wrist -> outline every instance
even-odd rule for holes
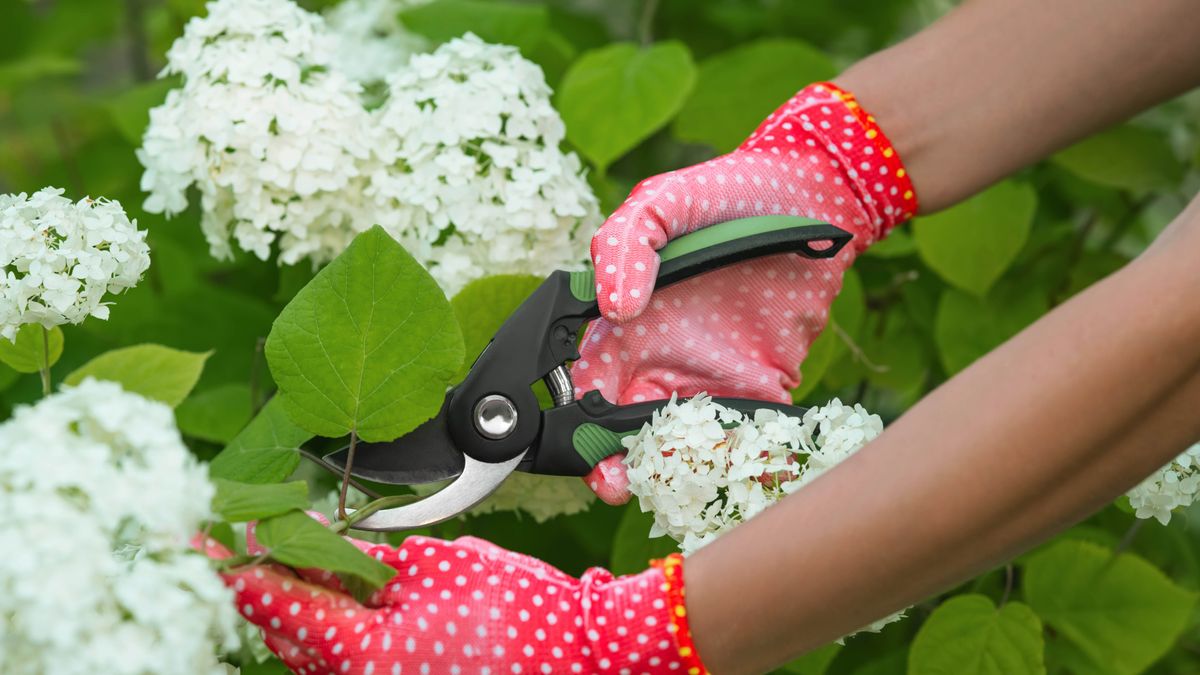
[[[686,675],[707,675],[708,671],[701,661],[691,637],[684,593],[682,555],[675,554],[653,562],[650,568],[639,574],[613,578],[605,571],[597,570],[584,574],[581,592],[582,626],[595,672],[604,674],[625,672],[678,673]]]
[[[739,148],[738,152],[760,154],[768,165],[774,157],[788,173],[819,188],[822,183],[835,185],[842,194],[824,205],[836,212],[845,201],[856,207],[848,217],[838,212],[829,222],[855,234],[854,248],[860,252],[885,235],[894,226],[911,218],[917,209],[917,197],[909,174],[897,151],[872,114],[860,105],[853,94],[832,83],[822,82],[807,86],[773,112]],[[817,209],[812,216],[829,219]],[[822,195],[817,195],[816,202],[822,204]]]

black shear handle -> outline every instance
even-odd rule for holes
[[[826,223],[805,217],[776,215],[745,218],[722,222],[674,239],[658,251],[660,262],[655,288],[659,289],[718,268],[755,258],[782,253],[797,253],[811,259],[824,259],[834,257],[853,237],[849,232]],[[571,273],[570,282],[571,293],[576,299],[590,305],[579,314],[587,321],[599,317],[594,270]]]
[[[489,346],[480,354],[464,381],[457,387],[448,407],[450,426],[448,430],[458,450],[477,460],[492,463],[505,461],[526,451],[542,433],[539,405],[529,386],[564,364],[579,359],[578,337],[583,325],[599,317],[594,271],[553,272],[498,330]],[[719,223],[677,238],[658,251],[660,264],[656,282],[658,289],[730,264],[776,254],[797,253],[809,258],[824,259],[833,257],[853,238],[849,232],[808,217],[774,215],[739,219]],[[508,397],[516,408],[516,426],[501,439],[484,436],[472,422],[477,414],[476,407],[486,396],[498,393]],[[570,386],[565,386],[562,394],[570,396]],[[569,473],[581,470],[576,465]]]
[[[669,400],[659,400],[627,405],[613,405],[595,390],[570,405],[544,410],[542,432],[523,463],[517,468],[526,472],[549,475],[584,476],[601,460],[624,450],[622,438],[637,433],[652,417],[653,413],[668,404]],[[756,410],[769,409],[794,417],[802,417],[807,409],[796,406],[751,399],[713,397],[713,402],[741,412],[751,418]]]

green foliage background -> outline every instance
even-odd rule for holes
[[[926,392],[1073,294],[1125,264],[1179,211],[1198,184],[1200,106],[1194,98],[1173,101],[1059,154],[949,211],[904,226],[858,261],[835,308],[833,325],[812,349],[796,400],[815,403],[838,395],[893,419]],[[173,83],[153,80],[165,51],[189,17],[204,11],[200,0],[1,0],[0,5],[0,192],[33,191],[47,185],[64,187],[73,199],[86,195],[117,198],[150,234],[153,264],[141,286],[119,298],[111,319],[63,328],[67,347],[53,369],[56,383],[102,352],[146,342],[209,355],[192,395],[177,409],[181,427],[198,455],[211,459],[250,419],[251,406],[274,388],[263,358],[263,341],[280,310],[313,275],[307,267],[281,267],[243,255],[231,262],[214,261],[203,242],[195,209],[170,221],[142,212],[136,149],[148,113]],[[920,29],[953,3],[921,0],[704,0],[633,1],[561,0],[508,5],[484,0],[443,0],[405,15],[407,27],[439,40],[472,29],[486,39],[511,42],[543,66],[568,126],[568,142],[590,162],[593,185],[609,210],[644,176],[700,161],[733,147],[773,108],[803,84],[832,76],[856,59]],[[819,651],[780,671],[799,674],[986,673],[1200,673],[1200,643],[1194,591],[1200,587],[1200,550],[1192,517],[1181,513],[1167,526],[1139,523],[1116,504],[1035,552],[912,609],[909,620]],[[575,574],[594,564],[629,573],[670,549],[670,542],[646,539],[649,522],[634,505],[621,509],[599,507],[540,525],[511,513],[484,515],[433,528],[438,537],[473,533],[549,561]],[[259,482],[276,480],[296,468],[294,448],[306,435],[278,426],[279,417],[264,417],[239,448],[274,447]],[[0,418],[40,393],[39,377],[0,366]],[[466,335],[481,333],[480,320],[462,315]],[[328,489],[333,482],[301,469],[301,475]],[[244,672],[266,672],[267,665],[246,665]]]

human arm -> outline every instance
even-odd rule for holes
[[[860,61],[835,79],[838,84],[855,93],[888,133],[910,170],[925,213],[939,210],[1068,145],[1200,84],[1200,14],[1191,0],[1055,0],[969,0],[911,38]]]
[[[695,290],[665,289],[652,295],[660,304],[647,306],[652,284],[633,273],[653,265],[653,250],[672,235],[711,224],[708,214],[692,207],[706,198],[726,158],[745,158],[754,137],[731,155],[650,179],[638,187],[598,233],[593,248],[595,266],[605,287],[598,297],[610,320],[596,322],[574,373],[581,390],[597,388],[613,401],[624,402],[704,392],[783,400],[798,381],[798,368],[812,340],[821,332],[844,270],[858,254],[909,215],[908,203],[859,204],[878,185],[901,196],[912,179],[921,213],[941,209],[1071,142],[1200,83],[1200,16],[1186,0],[1156,0],[1146,3],[1080,0],[1057,2],[973,0],[912,38],[858,63],[836,79],[874,118],[888,141],[865,156],[862,130],[851,137],[856,155],[852,162],[837,148],[827,154],[816,151],[841,138],[842,129],[806,131],[802,122],[840,121],[846,108],[835,105],[833,118],[820,116],[826,105],[795,113],[806,92],[785,104],[762,127],[774,126],[807,167],[813,155],[821,155],[822,181],[811,171],[782,179],[764,170],[759,177],[795,189],[778,195],[754,183],[729,180],[720,197],[731,203],[759,203],[831,220],[853,232],[856,244],[832,265],[792,265],[783,270],[744,266],[756,272],[741,281],[733,269],[695,280]],[[587,480],[606,502],[619,503],[629,498],[620,457],[604,460]],[[758,318],[730,306],[742,296],[720,290],[722,284],[743,290],[771,314]],[[636,227],[648,217],[669,224],[657,240],[640,241],[648,233]],[[881,153],[891,146],[904,164],[880,176]],[[717,351],[729,355],[714,362],[704,358]],[[790,112],[791,131],[780,126]]]
[[[928,395],[864,449],[793,496],[688,558],[688,605],[697,646],[708,667],[719,673],[755,673],[937,592],[1019,552],[1113,498],[1200,437],[1200,399],[1200,314],[1194,301],[1200,280],[1193,253],[1200,248],[1200,204],[1193,203],[1163,236],[1172,239],[1170,246],[1155,246],[1118,273],[1084,291]],[[787,569],[792,583],[779,583],[778,569]]]

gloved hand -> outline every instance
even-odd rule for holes
[[[397,548],[350,539],[361,550],[399,571],[392,581],[361,604],[346,594],[335,576],[319,570],[292,571],[279,566],[253,566],[223,575],[235,591],[241,615],[261,628],[268,647],[294,672],[339,675],[566,673],[706,673],[691,642],[683,596],[682,558],[675,554],[639,574],[617,577],[602,569],[592,568],[576,579],[543,562],[472,537],[446,541],[414,535]],[[215,558],[229,555],[218,543],[208,541],[207,552]]]
[[[789,390],[799,385],[799,367],[811,344],[825,326],[832,301],[841,288],[843,272],[860,253],[917,210],[912,184],[889,141],[851,95],[826,82],[806,87],[776,111],[736,150],[707,162],[643,180],[595,234],[591,247],[602,319],[592,323],[572,372],[578,395],[596,388],[609,400],[622,404],[699,393],[790,402]],[[800,215],[818,219],[852,232],[854,239],[834,259],[810,260],[791,253],[742,263],[653,292],[659,261],[656,251],[673,238],[716,223],[743,217],[774,214]],[[605,501],[617,505],[630,498],[621,454],[600,462],[584,481]]]

